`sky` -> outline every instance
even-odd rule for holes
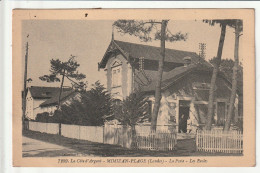
[[[22,32],[23,58],[25,54],[25,47],[27,40],[29,44],[28,71],[28,78],[34,80],[28,85],[33,86],[59,86],[61,83],[49,83],[39,80],[39,77],[49,73],[51,59],[59,59],[62,61],[67,61],[71,55],[75,55],[77,60],[80,65],[78,71],[86,75],[85,81],[88,81],[88,86],[91,87],[91,84],[98,80],[106,86],[106,76],[103,70],[98,71],[98,62],[100,62],[111,40],[112,32],[112,25],[114,21],[106,20],[87,21],[85,20],[24,20],[22,23]],[[180,32],[188,34],[188,40],[171,43],[167,42],[165,47],[173,49],[196,52],[197,54],[199,51],[199,43],[206,43],[206,59],[208,60],[217,55],[217,51],[220,34],[220,25],[211,26],[201,21],[180,20],[182,21],[169,21],[168,28],[172,33]],[[224,59],[234,59],[234,29],[227,27],[226,37],[222,57]],[[138,38],[124,34],[118,33],[114,28],[114,39],[123,41],[150,45],[160,47],[160,41],[156,40],[149,42],[141,42]],[[240,51],[243,46],[243,37],[240,37]],[[65,86],[70,86],[70,82],[65,80]],[[29,34],[29,38],[25,37]],[[239,61],[243,61],[241,57]]]

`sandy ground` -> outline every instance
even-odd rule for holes
[[[47,157],[66,156],[78,156],[83,154],[77,152],[76,150],[68,148],[63,146],[50,143],[41,141],[39,140],[33,139],[23,136],[23,157],[35,157],[39,156],[41,157],[45,156]]]
[[[111,157],[157,157],[161,157],[196,156],[233,156],[238,154],[213,153],[200,152],[196,151],[196,146],[194,138],[188,139],[179,139],[174,151],[160,151],[138,150],[129,149],[114,145],[92,142],[90,141],[73,139],[64,137],[59,135],[55,135],[36,132],[25,130],[23,133],[23,157],[49,157],[72,156],[88,156]]]

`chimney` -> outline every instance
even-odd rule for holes
[[[206,43],[199,43],[199,56],[204,59],[205,59],[206,55]]]
[[[191,64],[191,57],[186,56],[186,57],[183,58],[184,62],[184,67],[186,67]]]
[[[139,71],[143,71],[144,69],[144,57],[140,57],[139,60]]]

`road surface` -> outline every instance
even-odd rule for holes
[[[22,147],[23,153],[23,157],[48,157],[67,156],[82,156],[82,154],[73,149],[59,145],[54,144],[46,142],[44,142],[39,140],[33,139],[23,136],[23,145],[22,143],[23,149]]]

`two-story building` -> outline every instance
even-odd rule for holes
[[[183,51],[171,49],[166,49],[163,75],[162,80],[162,98],[158,117],[157,121],[157,125],[167,128],[172,125],[177,125],[179,130],[183,132],[187,132],[187,122],[192,124],[192,132],[196,131],[197,126],[205,124],[206,119],[210,85],[211,75],[212,77],[213,66],[193,52]],[[151,46],[120,41],[112,39],[103,57],[98,66],[98,68],[106,70],[107,86],[108,90],[112,95],[114,99],[122,100],[132,92],[139,90],[145,92],[151,102],[153,108],[155,85],[157,80],[158,60],[160,57],[160,48]],[[223,126],[226,118],[232,86],[230,82],[223,73],[220,72],[217,77],[215,94],[214,109],[215,116],[213,121],[215,125]],[[234,123],[240,118],[242,118],[242,104],[238,104],[241,100],[242,91],[238,89],[236,103],[234,114]]]

